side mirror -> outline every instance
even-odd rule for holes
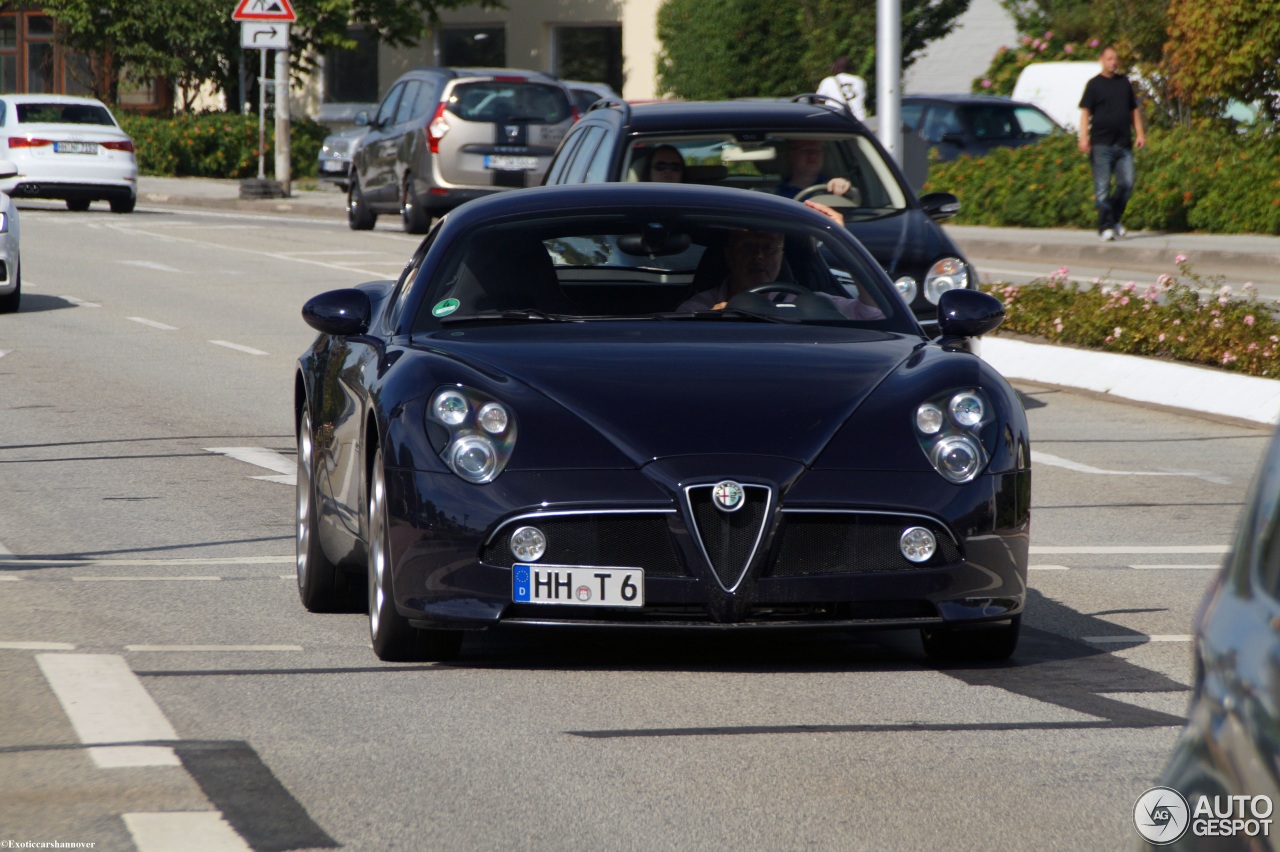
[[[306,302],[302,310],[302,315],[307,324],[321,333],[340,337],[360,335],[368,331],[372,309],[368,295],[361,290],[348,288],[325,292],[314,297]]]
[[[957,289],[944,292],[939,299],[938,310],[939,330],[943,338],[973,338],[992,332],[1000,326],[1005,316],[1005,309],[999,299],[977,290]]]
[[[359,110],[353,118],[353,124],[358,127],[366,127],[370,125],[370,116],[368,110]]]
[[[934,192],[922,196],[919,200],[926,214],[932,219],[939,221],[951,218],[958,214],[961,208],[960,200],[954,194],[945,192]]]
[[[0,160],[0,179],[8,178],[16,176],[18,173],[17,165],[13,161],[7,160]]]

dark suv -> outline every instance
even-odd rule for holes
[[[405,73],[391,86],[372,117],[366,112],[357,113],[354,124],[369,128],[352,152],[347,209],[350,227],[357,230],[372,229],[379,213],[399,213],[406,233],[425,233],[433,217],[474,198],[502,190],[539,184],[555,149],[578,115],[568,88],[555,79],[537,72],[508,69],[423,67]]]
[[[932,193],[917,200],[900,170],[869,131],[842,106],[810,94],[791,101],[755,100],[629,104],[618,101],[595,104],[563,140],[543,182],[561,184],[649,180],[649,160],[659,148],[674,147],[684,161],[683,181],[815,199],[840,210],[848,228],[885,268],[922,324],[936,323],[938,297],[948,289],[977,289],[977,274],[937,222],[958,213],[959,200],[950,193]],[[821,146],[820,175],[803,179],[807,186],[795,186],[801,172],[790,160],[804,148],[812,159],[815,143]],[[827,182],[843,177],[850,186],[841,196],[829,193]]]

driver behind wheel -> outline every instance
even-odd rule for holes
[[[728,272],[721,285],[697,293],[679,306],[678,311],[722,310],[732,298],[755,288],[763,288],[769,285],[782,285],[779,279],[783,264],[785,241],[781,233],[767,231],[739,230],[730,233],[724,245],[724,257]],[[846,318],[858,320],[876,320],[885,317],[867,295],[862,299],[845,298],[823,293],[816,293],[830,301]],[[771,291],[760,289],[775,302],[788,303],[795,301],[795,293],[780,290]],[[796,288],[792,285],[785,289],[792,290]]]
[[[834,195],[844,195],[850,191],[852,184],[848,179],[842,177],[828,178],[823,174],[824,164],[824,147],[822,141],[806,139],[792,139],[788,144],[787,149],[790,172],[776,188],[776,194],[789,198],[794,198],[805,189],[820,185],[825,185],[827,192]]]

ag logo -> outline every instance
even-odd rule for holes
[[[1177,791],[1168,787],[1159,786],[1147,790],[1138,800],[1134,808],[1134,822],[1137,829],[1144,839],[1154,845],[1165,845],[1175,842],[1186,833],[1189,823],[1190,813],[1186,799]]]
[[[723,511],[727,513],[734,512],[741,508],[744,503],[745,492],[740,484],[730,480],[724,480],[713,486],[712,493],[713,502]]]

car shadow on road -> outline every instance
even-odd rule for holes
[[[42,294],[33,294],[29,292],[22,292],[19,313],[33,313],[77,307],[76,303],[62,297]]]

